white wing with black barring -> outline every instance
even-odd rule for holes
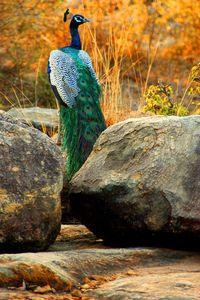
[[[91,59],[87,52],[83,50],[80,50],[78,55],[81,60],[86,64],[91,74],[96,80],[99,85],[100,85],[100,83],[97,77],[93,67]]]
[[[63,102],[71,108],[76,104],[76,99],[75,99],[80,91],[79,87],[78,87],[77,83],[79,76],[74,60],[67,54],[59,50],[53,50],[50,54],[49,60],[50,68],[50,79],[51,85],[56,87],[58,93]]]

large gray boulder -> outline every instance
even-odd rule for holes
[[[135,245],[144,243],[149,244],[161,243],[165,245],[179,246],[200,245],[200,116],[180,117],[152,117],[126,120],[108,128],[99,138],[90,157],[72,180],[70,196],[72,213],[84,224],[97,235],[110,242],[121,244],[130,244]]]
[[[11,117],[5,113],[0,115],[0,252],[35,251],[46,249],[55,239],[60,229],[61,210],[60,197],[60,192],[62,188],[63,174],[62,165],[62,155],[59,149],[50,138],[33,128],[22,122]]]

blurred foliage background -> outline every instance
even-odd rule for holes
[[[0,96],[0,109],[8,109],[13,106],[28,107],[26,106],[56,107],[56,102],[48,83],[46,72],[48,56],[51,50],[67,45],[70,41],[69,22],[63,24],[63,14],[68,7],[73,14],[79,13],[91,19],[91,23],[81,26],[80,32],[83,43],[83,47],[90,55],[103,88],[102,105],[107,122],[111,124],[125,118],[136,115],[142,112],[161,113],[167,109],[161,107],[166,104],[166,97],[161,96],[159,88],[170,86],[170,102],[168,106],[176,104],[177,110],[169,109],[166,114],[180,114],[180,111],[185,111],[183,115],[191,113],[199,113],[199,86],[200,28],[200,1],[180,0],[159,0],[155,1],[147,0],[84,0],[59,1],[27,0],[1,0],[1,18]],[[191,69],[195,65],[197,69],[196,77],[192,77]],[[151,93],[153,85],[154,91],[158,91],[159,97]],[[163,83],[158,85],[158,80]]]

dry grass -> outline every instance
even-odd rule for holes
[[[191,1],[171,0],[165,1],[159,0],[155,2],[138,0],[132,2],[128,0],[113,0],[91,1],[87,0],[62,2],[53,0],[49,1],[37,1],[3,0],[2,23],[2,40],[3,44],[0,75],[1,107],[8,109],[12,106],[24,107],[31,106],[56,107],[55,99],[48,84],[46,73],[46,63],[50,51],[68,44],[70,39],[68,24],[62,22],[63,13],[68,5],[73,13],[81,13],[92,19],[92,23],[81,27],[80,32],[84,47],[91,56],[95,69],[102,85],[103,92],[102,97],[102,106],[108,125],[138,113],[144,104],[144,96],[150,84],[156,84],[159,78],[166,84],[172,84],[175,91],[176,99],[190,107],[192,100],[186,95],[191,86],[187,82],[189,71],[194,64],[198,62],[197,58],[200,53],[200,18],[198,14],[200,7],[200,2],[188,3]],[[12,13],[14,7],[15,14]]]

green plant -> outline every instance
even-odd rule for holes
[[[200,83],[200,63],[198,63],[198,64],[192,67],[190,75],[191,79],[192,80],[197,82]]]
[[[152,112],[157,115],[170,115],[187,116],[189,113],[187,107],[178,102],[173,102],[173,97],[174,93],[172,87],[169,85],[165,85],[161,82],[158,82],[158,85],[151,85],[148,89],[146,94],[145,95],[146,104],[143,108],[143,112],[148,112],[148,111]]]
[[[191,80],[193,80],[193,86],[189,88],[188,94],[192,99],[192,104],[195,105],[194,113],[196,114],[200,114],[200,62],[199,64],[193,67],[191,71]]]

